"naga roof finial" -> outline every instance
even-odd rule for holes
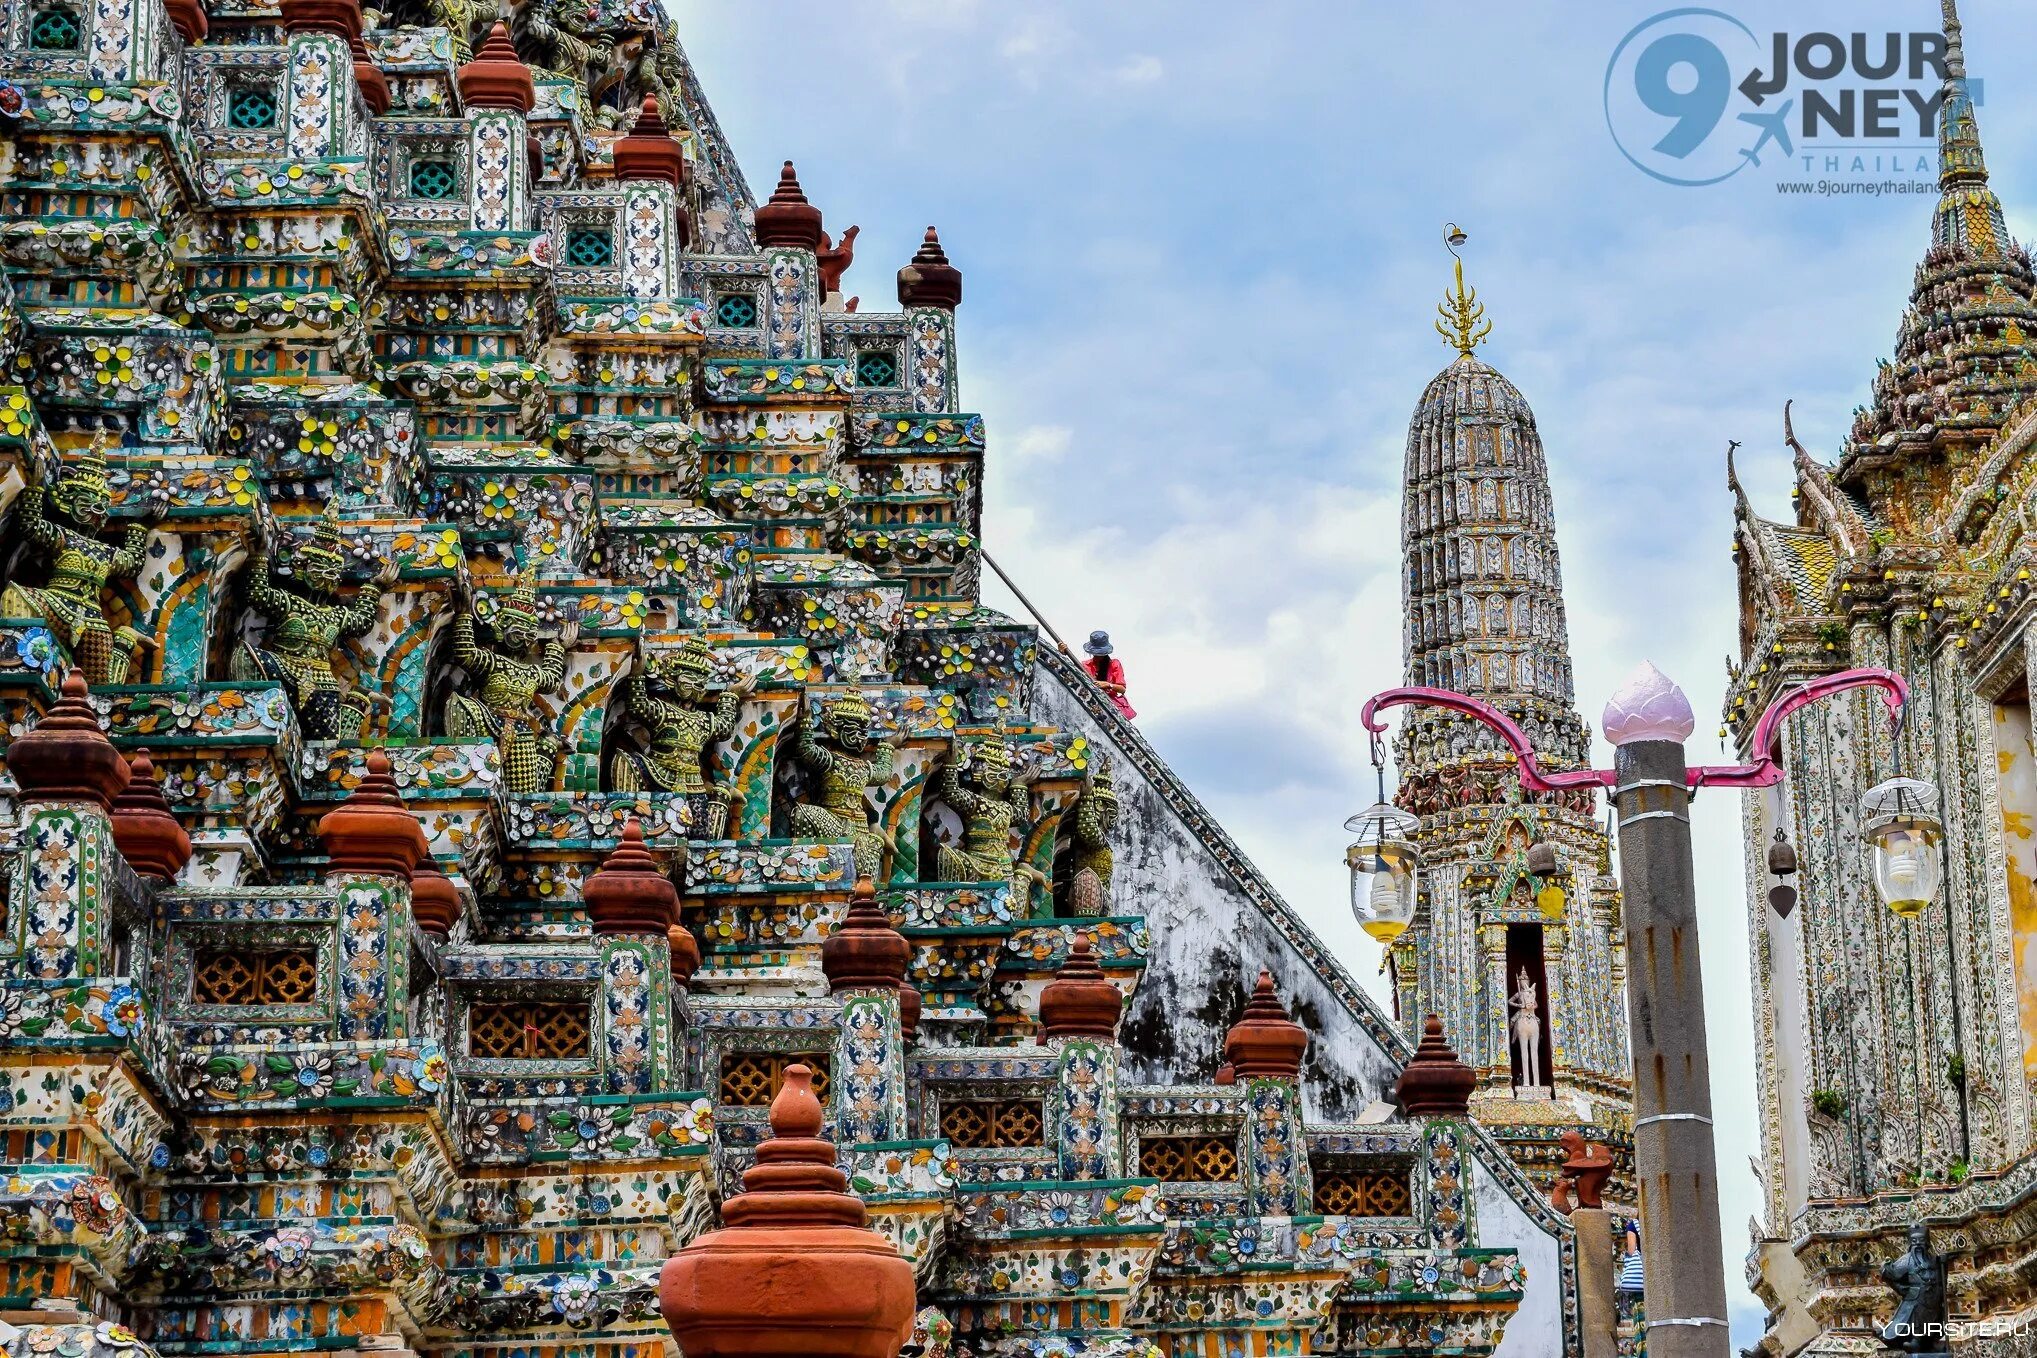
[[[1478,302],[1475,288],[1467,289],[1458,249],[1467,239],[1466,233],[1454,223],[1446,223],[1445,241],[1454,261],[1455,289],[1438,308],[1440,318],[1435,325],[1438,333],[1465,357],[1471,356],[1477,345],[1485,341],[1491,332],[1492,324],[1486,317],[1484,306]]]

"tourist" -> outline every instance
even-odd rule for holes
[[[1127,700],[1124,669],[1120,661],[1114,658],[1112,645],[1108,633],[1103,630],[1092,631],[1082,650],[1089,658],[1085,665],[1086,672],[1127,719],[1135,718],[1137,713]]]

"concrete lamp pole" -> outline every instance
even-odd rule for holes
[[[1780,697],[1761,717],[1753,733],[1753,765],[1687,767],[1683,745],[1696,724],[1687,696],[1654,666],[1644,664],[1607,703],[1601,727],[1616,750],[1615,769],[1543,773],[1521,728],[1503,712],[1476,698],[1442,689],[1412,687],[1389,690],[1367,701],[1360,718],[1375,738],[1387,729],[1377,714],[1398,705],[1443,708],[1479,721],[1502,737],[1518,761],[1520,785],[1531,793],[1584,786],[1609,787],[1619,821],[1619,852],[1625,922],[1633,1085],[1635,1167],[1639,1186],[1647,1340],[1651,1358],[1727,1358],[1729,1338],[1688,801],[1700,786],[1754,788],[1772,785],[1783,777],[1773,753],[1782,723],[1790,714],[1833,693],[1865,687],[1881,688],[1892,722],[1899,722],[1908,693],[1902,677],[1882,669],[1854,669],[1815,679]]]

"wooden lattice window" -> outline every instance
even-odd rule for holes
[[[197,1004],[238,1006],[299,1005],[313,1003],[317,999],[318,961],[315,949],[249,951],[214,947],[194,953],[192,999]]]
[[[468,1051],[470,1056],[501,1059],[556,1059],[588,1056],[590,1049],[589,1009],[585,1001],[474,1002],[468,1010]]]
[[[1402,1166],[1365,1168],[1349,1167],[1315,1168],[1313,1175],[1313,1211],[1325,1215],[1384,1217],[1403,1217],[1413,1215],[1408,1169]]]
[[[1043,1147],[1045,1127],[1041,1100],[943,1100],[940,1107],[940,1133],[955,1149],[977,1149]]]
[[[830,1062],[828,1053],[729,1052],[722,1058],[720,1078],[720,1103],[734,1107],[767,1107],[783,1085],[785,1068],[795,1064],[805,1065],[812,1071],[814,1092],[824,1100],[827,1094],[830,1078]]]
[[[1201,1134],[1197,1136],[1144,1136],[1139,1141],[1139,1175],[1169,1182],[1232,1182],[1238,1179],[1239,1164],[1233,1137]]]

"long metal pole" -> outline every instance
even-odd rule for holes
[[[980,551],[982,558],[1048,634],[1064,652],[1068,652],[1068,646],[1038,609],[1010,577],[986,551]]]
[[[1618,816],[1633,1069],[1633,1143],[1640,1202],[1649,1358],[1727,1358],[1730,1349],[1726,1297],[1685,754],[1680,742],[1644,739],[1617,748],[1614,800]]]

